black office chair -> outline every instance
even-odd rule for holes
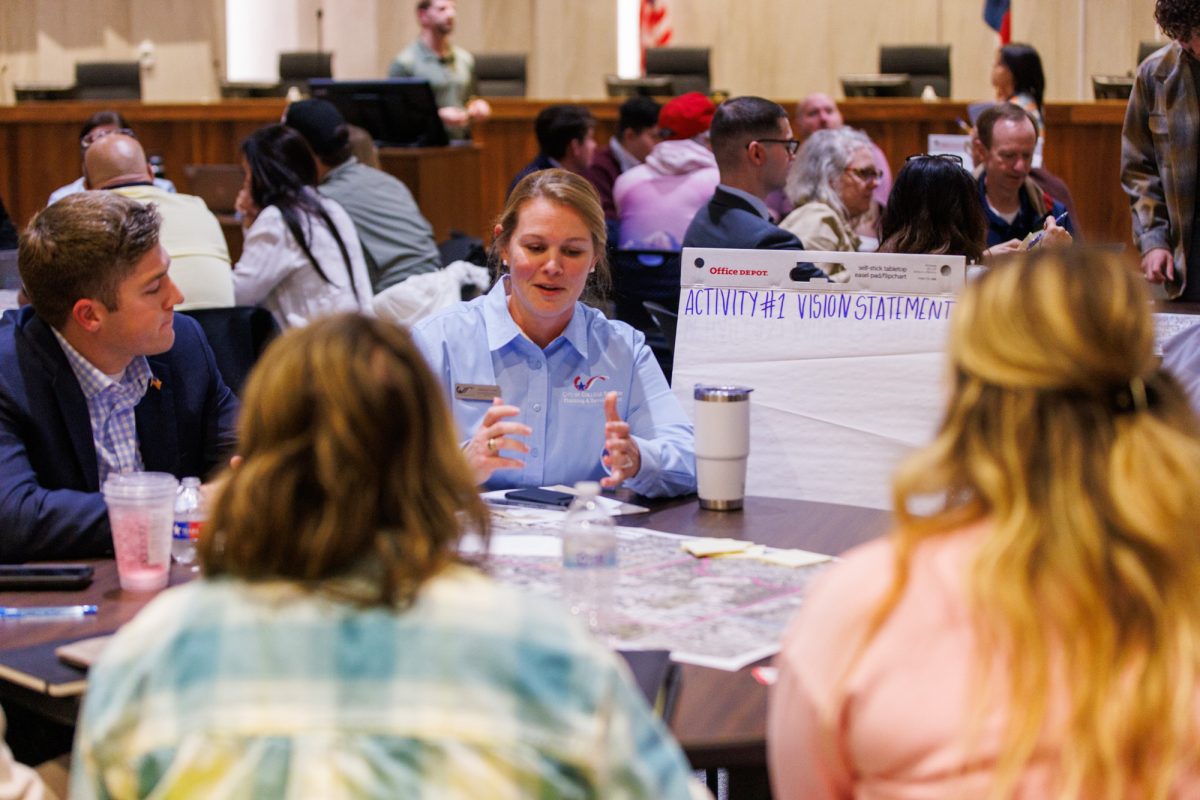
[[[711,80],[710,69],[710,49],[706,47],[664,47],[662,48],[647,48],[645,52],[645,72],[647,77],[658,77],[665,76],[671,78],[673,91],[677,94],[683,94],[691,92],[709,93]]]
[[[655,330],[653,323],[642,304],[648,300],[662,305],[670,309],[677,309],[680,289],[680,274],[681,254],[676,251],[642,250],[613,250],[612,257],[613,297],[616,318],[623,321],[644,332]]]
[[[186,164],[184,170],[189,194],[200,196],[213,214],[231,216],[236,214],[236,200],[244,182],[244,172],[240,164]]]
[[[295,51],[295,52],[280,52],[279,59],[280,92],[285,95],[290,87],[295,86],[304,92],[308,92],[308,80],[312,78],[332,78],[332,52]]]
[[[613,283],[612,297],[615,318],[625,322],[644,333],[650,346],[668,378],[672,359],[670,347],[660,329],[644,305],[648,301],[670,310],[677,310],[679,301],[681,253],[674,251],[644,250],[609,250]]]
[[[1139,65],[1150,55],[1159,49],[1167,45],[1169,42],[1151,41],[1140,41],[1138,47],[1136,64]]]
[[[482,53],[474,55],[476,90],[481,96],[502,96],[525,97],[527,89],[526,55],[519,53],[510,54],[504,53]]]
[[[76,99],[86,100],[95,99],[127,99],[140,100],[142,95],[140,76],[140,64],[136,61],[107,61],[103,62],[77,62],[75,66],[75,80],[74,95]]]
[[[921,96],[925,86],[932,86],[939,98],[949,98],[951,93],[950,45],[880,45],[879,72],[887,74],[908,74],[911,82],[910,96]]]
[[[1122,100],[1128,100],[1131,94],[1135,79],[1130,76],[1092,75],[1092,81],[1095,100],[1109,99]]]
[[[217,365],[225,382],[235,394],[239,394],[250,371],[265,348],[281,332],[273,315],[265,309],[257,306],[235,306],[224,308],[200,309],[179,312],[194,318],[201,326],[213,350]]]
[[[19,290],[22,284],[18,270],[18,250],[14,249],[0,250],[0,290],[8,290],[12,291]]]
[[[670,309],[651,301],[644,301],[643,306],[658,329],[659,337],[647,340],[652,349],[668,383],[672,381],[673,357],[677,330],[678,314]]]

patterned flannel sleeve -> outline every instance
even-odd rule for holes
[[[1153,75],[1148,61],[1139,69],[1134,88],[1128,104],[1122,132],[1121,167],[1121,183],[1131,202],[1133,238],[1139,252],[1143,254],[1154,248],[1171,249],[1170,223],[1158,154],[1155,148],[1154,133],[1166,135],[1166,130],[1154,131],[1152,127],[1156,120],[1166,122],[1159,116],[1151,116],[1155,88]]]
[[[708,793],[692,779],[690,767],[678,744],[650,709],[615,655],[609,653],[611,664],[605,675],[607,704],[600,711],[604,718],[600,727],[602,740],[596,749],[596,796],[617,800],[651,798],[666,800],[711,797]]]

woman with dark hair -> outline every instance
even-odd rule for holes
[[[277,123],[254,132],[242,144],[245,182],[236,202],[246,234],[242,255],[234,269],[235,298],[239,305],[261,304],[272,312],[282,327],[302,325],[314,318],[337,311],[364,311],[370,309],[371,285],[359,239],[350,218],[338,203],[316,193],[317,173],[314,156],[300,133]]]
[[[998,49],[990,80],[996,92],[997,102],[1010,102],[1022,107],[1034,117],[1040,135],[1043,130],[1043,99],[1045,80],[1040,55],[1031,45],[1020,43],[1009,43]]]
[[[968,263],[977,263],[983,259],[987,232],[986,221],[975,180],[962,164],[962,160],[954,156],[923,154],[909,157],[896,178],[883,216],[880,252],[911,253],[934,253],[966,256]]]
[[[313,798],[688,798],[695,786],[682,752],[632,684],[617,655],[571,620],[563,608],[494,580],[459,555],[459,539],[468,532],[488,538],[488,513],[479,497],[436,380],[407,333],[391,323],[340,313],[288,332],[271,345],[248,381],[239,427],[241,461],[217,490],[209,522],[197,548],[204,577],[164,592],[118,632],[92,671],[75,744],[71,797]]]

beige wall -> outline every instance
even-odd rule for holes
[[[12,103],[14,83],[40,82],[73,83],[75,62],[87,60],[135,60],[139,43],[147,39],[154,44],[154,65],[142,71],[143,95],[149,101],[195,100],[218,97],[218,76],[222,71],[224,43],[224,0],[0,0],[0,102]]]
[[[798,97],[812,90],[837,90],[838,74],[875,71],[880,43],[951,41],[954,96],[967,100],[990,96],[988,77],[996,36],[982,24],[980,0],[908,0],[897,4],[872,0],[678,0],[672,5],[676,44],[712,46],[714,86],[738,94],[752,93],[781,98]],[[142,74],[147,101],[194,100],[215,97],[224,62],[224,0],[0,0],[0,102],[12,102],[14,82],[43,81],[71,82],[77,59],[134,59],[138,42],[149,39],[156,47],[156,65]],[[473,51],[529,53],[530,95],[541,98],[589,98],[603,95],[603,74],[616,71],[614,0],[459,0],[458,43]],[[1131,71],[1138,40],[1155,38],[1151,0],[1041,0],[1022,4],[1014,21],[1014,38],[1034,44],[1043,56],[1048,80],[1047,99],[1065,101],[1090,98],[1090,74]],[[300,0],[297,5],[298,50],[315,46],[315,9],[324,8],[324,45],[335,52],[336,77],[382,76],[390,59],[417,33],[412,0]]]

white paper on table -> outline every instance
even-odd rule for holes
[[[545,557],[562,559],[562,542],[560,537],[549,535],[504,533],[490,536],[488,553],[494,557]],[[483,552],[482,540],[475,534],[469,534],[460,541],[459,552],[465,554],[478,554]]]

